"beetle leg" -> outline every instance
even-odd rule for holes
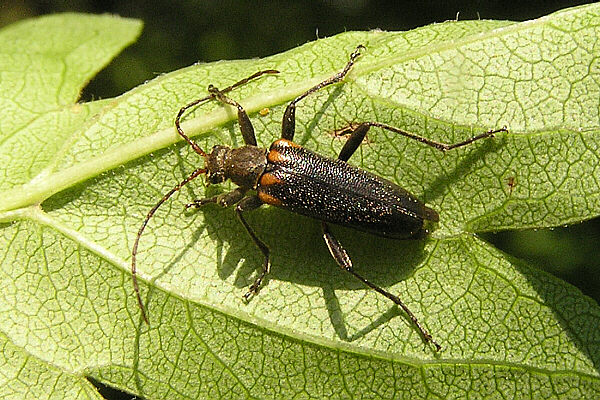
[[[339,154],[338,159],[343,161],[347,161],[351,157],[362,142],[368,131],[371,126],[367,123],[361,123],[360,125],[351,131],[351,134]]]
[[[350,58],[343,70],[329,78],[319,83],[297,97],[291,102],[288,105],[284,113],[282,124],[282,138],[292,141],[295,133],[295,111],[297,103],[312,93],[316,92],[322,88],[341,81],[347,74],[354,64],[356,60],[361,54],[361,50],[365,49],[364,45],[359,45],[350,56]]]
[[[490,137],[494,137],[496,133],[509,132],[506,126],[499,129],[490,130],[460,142],[452,144],[448,144],[431,140],[426,138],[400,129],[386,124],[375,122],[364,122],[358,126],[366,125],[377,127],[400,134],[410,139],[417,141],[444,152],[450,150],[468,145],[478,140]]]
[[[211,94],[216,99],[224,104],[228,104],[237,108],[237,112],[238,122],[245,144],[248,145],[257,146],[257,143],[255,135],[254,129],[246,111],[238,102],[224,95],[223,92],[218,89],[212,85],[209,85],[208,89]]]
[[[508,132],[507,128],[503,127],[499,129],[490,130],[460,142],[452,144],[448,144],[435,141],[426,138],[400,129],[386,124],[375,122],[362,122],[355,128],[350,127],[346,129],[350,132],[350,136],[343,147],[338,157],[340,160],[347,161],[353,154],[362,142],[370,127],[378,127],[396,133],[400,134],[410,139],[415,140],[444,152],[450,150],[468,145],[478,140],[493,136],[497,133],[504,132]],[[344,130],[343,134],[347,134]]]
[[[247,293],[243,297],[245,301],[248,301],[250,297],[254,295],[258,292],[265,277],[270,271],[271,266],[270,253],[269,249],[256,235],[243,216],[242,212],[250,211],[259,208],[263,203],[256,195],[251,197],[246,197],[239,202],[236,207],[236,212],[240,221],[252,239],[256,246],[260,249],[264,256],[263,268],[261,272],[254,282],[249,288]]]
[[[400,298],[390,293],[369,281],[354,271],[351,260],[346,251],[339,242],[333,235],[329,229],[328,225],[324,222],[322,222],[322,226],[323,236],[330,252],[336,262],[341,268],[350,273],[364,284],[379,293],[391,300],[396,304],[401,307],[408,316],[412,322],[418,329],[426,342],[433,344],[438,352],[442,347],[435,341],[430,333],[420,323],[416,317]]]
[[[178,132],[192,147],[197,153],[203,156],[206,156],[205,152],[184,133],[180,125],[180,121],[183,114],[189,109],[196,106],[205,101],[213,99],[217,97],[217,93],[224,97],[224,93],[228,92],[235,88],[245,84],[254,79],[266,74],[276,74],[280,72],[276,70],[261,70],[229,86],[222,90],[218,90],[211,85],[209,87],[209,95],[191,102],[181,108],[178,113],[175,120],[175,125]],[[254,141],[254,145],[256,145],[256,140],[254,137],[254,132],[247,115],[243,116],[240,118],[240,107],[237,103],[232,105],[238,107],[238,120],[241,127],[242,127],[242,119],[245,125],[250,124],[250,132],[246,126],[246,128],[241,128],[245,143],[250,144],[247,140]],[[226,100],[225,103],[232,104]],[[242,107],[243,114],[246,114]]]
[[[223,207],[227,207],[240,201],[244,196],[247,191],[247,189],[239,187],[229,192],[224,193],[208,198],[193,200],[193,202],[186,204],[185,207],[187,209],[192,207],[199,208],[206,204],[211,203],[215,203]]]

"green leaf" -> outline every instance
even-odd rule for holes
[[[0,70],[2,107],[0,205],[2,256],[0,310],[4,362],[1,395],[57,396],[64,389],[90,397],[87,376],[150,398],[268,398],[317,397],[348,398],[492,397],[595,398],[600,390],[600,307],[572,286],[504,254],[473,235],[482,231],[557,226],[600,215],[599,148],[600,139],[598,45],[600,4],[567,10],[530,22],[482,21],[446,22],[407,32],[348,32],[263,59],[202,64],[166,74],[113,100],[74,106],[79,89],[97,69],[138,33],[139,24],[110,17],[63,15],[29,21],[0,31],[0,44],[19,37],[19,47],[1,46],[13,57],[24,55],[19,68],[8,62]],[[161,196],[203,161],[178,139],[172,123],[179,107],[204,94],[209,83],[224,87],[261,69],[279,69],[280,75],[262,77],[231,93],[249,112],[260,144],[266,146],[280,135],[280,119],[287,102],[340,70],[358,43],[367,48],[344,82],[305,98],[298,107],[296,142],[333,158],[344,143],[332,133],[351,122],[376,120],[449,144],[505,124],[511,133],[444,154],[394,134],[373,129],[351,162],[401,184],[441,213],[439,227],[428,240],[407,242],[386,240],[340,227],[333,227],[361,273],[402,298],[444,348],[439,354],[425,347],[417,331],[389,301],[346,276],[330,258],[315,221],[267,206],[248,215],[248,221],[273,251],[273,272],[260,294],[247,305],[240,300],[262,259],[231,210],[208,206],[194,213],[184,213],[182,204],[229,188],[204,186],[198,178],[158,210],[143,236],[138,261],[151,327],[143,325],[132,288],[129,263],[132,242],[145,215]],[[233,110],[209,102],[185,117],[184,127],[207,151],[213,144],[242,144]],[[22,365],[39,380],[18,376]],[[64,37],[73,24],[81,33]]]

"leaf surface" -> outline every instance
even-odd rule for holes
[[[375,398],[472,397],[502,393],[510,397],[594,398],[599,390],[599,306],[570,285],[508,256],[473,235],[482,231],[556,226],[600,215],[598,167],[600,73],[597,66],[600,5],[569,9],[529,22],[483,21],[448,22],[405,32],[348,32],[263,59],[201,64],[163,75],[112,100],[73,105],[84,83],[128,41],[97,38],[115,35],[136,37],[140,25],[110,17],[63,15],[28,21],[0,31],[0,41],[27,39],[18,29],[32,31],[39,41],[2,49],[15,56],[39,53],[37,85],[32,83],[28,68],[6,72],[11,64],[3,66],[0,99],[11,118],[2,118],[0,204],[2,256],[0,319],[4,346],[25,359],[35,360],[35,371],[70,377],[86,396],[85,375],[150,398],[371,397]],[[269,206],[248,214],[248,221],[272,250],[273,270],[262,292],[247,306],[240,300],[263,260],[231,210],[208,206],[194,213],[183,213],[183,203],[228,189],[191,183],[156,213],[142,239],[138,265],[151,325],[142,324],[130,281],[130,248],[145,214],[162,195],[203,162],[178,139],[172,123],[179,107],[204,94],[209,83],[222,88],[261,69],[279,69],[280,75],[260,78],[230,93],[249,111],[260,144],[266,146],[280,136],[281,117],[286,104],[315,84],[341,70],[358,43],[367,48],[344,82],[309,96],[298,105],[296,142],[333,158],[344,144],[334,131],[353,122],[380,121],[448,144],[505,124],[511,132],[446,154],[375,128],[350,162],[400,184],[440,212],[440,225],[429,240],[405,242],[381,239],[340,227],[333,228],[361,273],[402,298],[445,349],[437,354],[426,348],[416,330],[388,300],[366,289],[336,267],[320,237],[318,223]],[[209,102],[185,117],[184,127],[206,151],[216,144],[242,145],[233,110]],[[58,38],[67,23],[82,27],[71,47]],[[21,393],[10,370],[3,375],[11,390]],[[12,97],[5,82],[22,88]],[[38,385],[47,398],[56,393]]]

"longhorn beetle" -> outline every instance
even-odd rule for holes
[[[506,128],[491,130],[456,144],[440,143],[379,122],[364,122],[345,128],[349,137],[335,161],[303,148],[294,142],[296,105],[304,98],[325,87],[342,81],[366,47],[359,45],[351,55],[343,70],[311,88],[290,102],[283,115],[281,138],[272,143],[268,150],[258,147],[252,123],[242,105],[227,96],[227,92],[265,74],[278,74],[277,70],[262,70],[222,90],[210,84],[208,88],[209,94],[182,107],[175,118],[175,126],[178,133],[204,160],[204,166],[196,170],[165,194],[157,204],[149,211],[138,232],[132,250],[132,279],[138,302],[144,320],[148,323],[136,276],[136,257],[140,238],[148,222],[158,208],[176,192],[201,174],[206,174],[209,183],[217,184],[229,179],[239,187],[230,192],[194,201],[184,207],[200,207],[208,203],[215,203],[223,207],[236,204],[236,214],[252,240],[264,255],[262,270],[244,296],[245,301],[257,293],[271,266],[269,247],[256,235],[244,217],[244,213],[268,204],[320,220],[325,243],[337,264],[367,286],[386,297],[402,308],[419,331],[426,343],[432,343],[438,351],[442,348],[399,297],[372,283],[354,271],[350,257],[330,230],[329,223],[347,226],[376,235],[397,239],[415,239],[425,237],[428,233],[427,225],[439,221],[438,213],[421,202],[413,195],[390,181],[346,163],[357,149],[371,127],[381,128],[407,137],[442,151],[446,151],[467,145],[500,132],[507,132]],[[237,119],[245,145],[238,149],[216,144],[208,154],[186,135],[179,124],[185,111],[209,100],[214,100],[237,108]],[[246,196],[249,191],[257,193]]]

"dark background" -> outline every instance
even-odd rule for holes
[[[70,11],[94,13],[111,13],[143,20],[145,24],[144,30],[137,43],[128,48],[91,82],[82,95],[84,100],[103,98],[116,96],[157,75],[184,67],[199,61],[206,62],[218,60],[262,57],[287,50],[320,37],[330,36],[348,30],[407,30],[433,23],[458,18],[462,20],[477,19],[504,19],[518,21],[533,19],[561,9],[590,2],[564,0],[542,1],[413,1],[406,2],[382,0],[254,1],[211,0],[207,1],[157,1],[149,2],[127,1],[28,1],[0,0],[0,28],[21,19],[52,13]],[[590,221],[567,227],[530,231],[506,232],[482,235],[501,249],[576,285],[586,294],[600,302],[600,250],[600,217]],[[132,398],[103,388],[102,393],[109,398]]]

